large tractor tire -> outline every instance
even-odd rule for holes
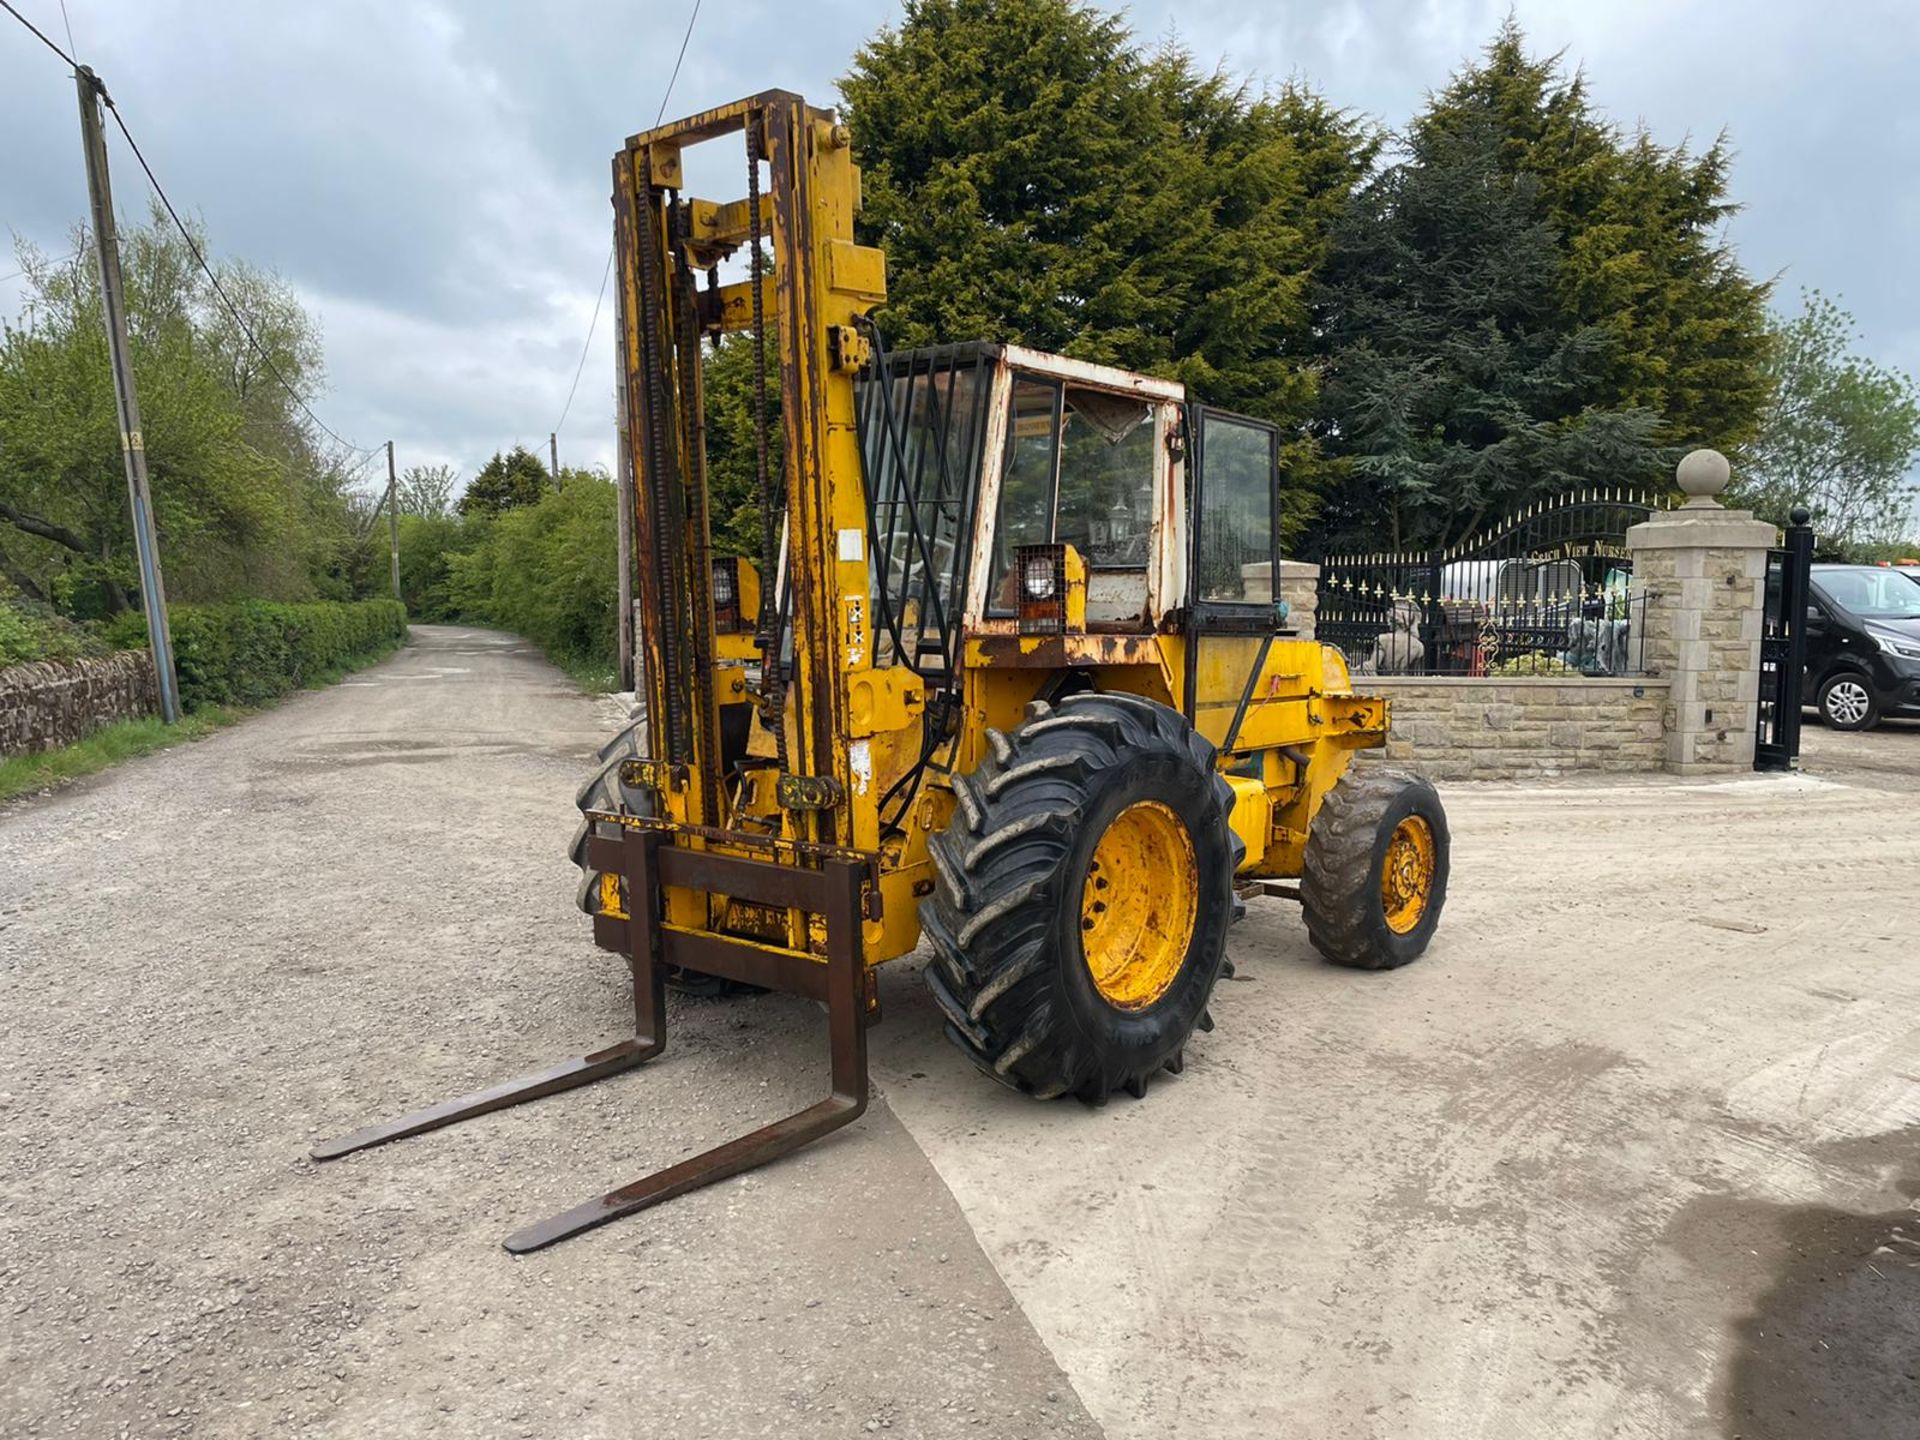
[[[1349,770],[1325,798],[1309,832],[1300,892],[1310,941],[1329,962],[1353,968],[1382,971],[1403,966],[1423,954],[1438,923],[1446,898],[1450,861],[1450,837],[1445,811],[1433,786],[1426,780],[1394,770]]]
[[[1009,734],[987,731],[993,754],[970,775],[955,777],[957,808],[950,828],[930,841],[938,882],[920,912],[934,954],[925,974],[950,1038],[987,1076],[1042,1099],[1070,1093],[1097,1105],[1119,1088],[1141,1097],[1158,1071],[1180,1072],[1192,1030],[1213,1028],[1207,1005],[1224,966],[1226,933],[1236,911],[1232,877],[1244,848],[1227,823],[1233,793],[1214,768],[1214,749],[1176,711],[1138,696],[1084,693],[1030,706],[1027,720]]]
[[[627,787],[620,781],[620,766],[626,759],[641,758],[639,734],[644,718],[625,728],[597,751],[597,769],[577,791],[576,806],[583,814],[570,848],[570,857],[583,875],[575,898],[580,909],[588,915],[600,915],[604,901],[603,876],[588,864],[589,821],[584,817],[588,810],[644,816],[652,813],[652,797],[648,792]],[[682,993],[708,997],[762,993],[760,988],[671,964],[665,967],[667,984]],[[603,833],[617,833],[618,827],[600,821],[599,828]],[[615,881],[622,891],[625,884]]]

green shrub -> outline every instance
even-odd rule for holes
[[[488,519],[468,518],[461,548],[445,550],[447,607],[454,615],[514,631],[539,645],[552,660],[582,676],[610,677],[617,652],[617,579],[614,485],[606,476],[571,471],[565,488],[545,493],[537,503],[521,506]]]
[[[24,615],[10,606],[0,605],[0,668],[41,658],[37,652],[37,638]]]
[[[401,590],[410,618],[420,622],[458,621],[466,615],[452,590],[452,562],[484,543],[492,527],[483,518],[471,517],[464,521],[452,516],[421,516],[408,514],[399,519]]]
[[[406,638],[407,613],[399,601],[289,603],[248,601],[217,605],[168,606],[182,707],[189,712],[216,704],[257,705],[291,690],[321,681],[353,662]],[[109,629],[109,638],[127,648],[146,644],[146,626],[142,615],[121,616]]]
[[[44,606],[36,605],[19,597],[0,594],[0,668],[37,661],[69,659],[106,653],[111,647],[92,629],[55,615]]]
[[[1544,652],[1528,652],[1497,663],[1488,669],[1489,676],[1504,678],[1536,676],[1562,676],[1583,674],[1578,668]]]

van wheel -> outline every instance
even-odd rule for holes
[[[1872,728],[1879,720],[1878,708],[1870,686],[1860,675],[1850,671],[1842,671],[1828,678],[1820,688],[1817,703],[1821,717],[1826,724],[1838,730],[1857,731]]]

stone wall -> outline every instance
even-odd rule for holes
[[[1299,638],[1310,640],[1316,638],[1317,600],[1321,567],[1313,563],[1284,559],[1281,563],[1280,598],[1287,603],[1290,612],[1284,626]],[[1268,601],[1274,598],[1270,563],[1258,562],[1241,566],[1245,598],[1250,601]]]
[[[0,756],[30,753],[73,743],[105,725],[155,714],[158,710],[157,684],[151,654],[144,650],[118,652],[102,658],[28,663],[0,670]]]
[[[1549,776],[1575,772],[1658,772],[1665,760],[1670,682],[1662,678],[1539,678],[1367,677],[1356,680],[1356,690],[1386,696],[1392,703],[1392,729],[1385,755],[1391,763],[1437,780],[1496,779]]]
[[[1288,626],[1295,630],[1299,638],[1311,640],[1316,638],[1317,601],[1320,566],[1294,561],[1283,561],[1281,573],[1281,597],[1289,606]]]

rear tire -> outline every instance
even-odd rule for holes
[[[1879,709],[1870,684],[1864,676],[1853,671],[1843,670],[1829,677],[1821,686],[1818,694],[1817,705],[1822,720],[1831,728],[1846,731],[1859,731],[1872,728],[1879,720]]]
[[[1097,1105],[1118,1088],[1143,1097],[1154,1074],[1183,1069],[1185,1047],[1194,1028],[1212,1029],[1208,1003],[1225,964],[1225,939],[1234,911],[1233,876],[1244,849],[1228,825],[1233,793],[1214,768],[1214,748],[1176,712],[1139,696],[1085,693],[1064,698],[1058,708],[1036,701],[1012,734],[987,731],[994,752],[977,770],[954,780],[958,806],[949,829],[929,841],[938,881],[920,913],[934,956],[925,973],[950,1039],[991,1079],[1042,1099],[1070,1093]]]
[[[1330,962],[1350,968],[1377,970],[1398,968],[1419,957],[1427,948],[1445,903],[1450,867],[1450,837],[1445,810],[1430,782],[1397,770],[1349,770],[1326,796],[1310,827],[1300,891],[1310,942]]]

